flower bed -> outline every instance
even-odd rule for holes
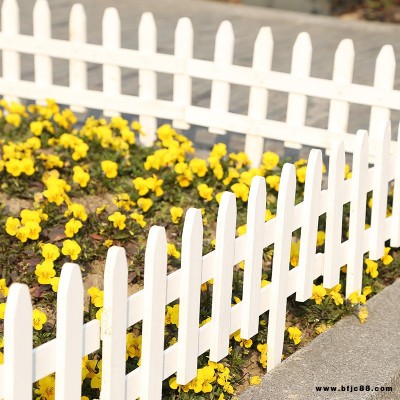
[[[160,224],[166,228],[168,239],[168,270],[172,271],[180,267],[180,243],[185,211],[190,207],[202,209],[204,232],[203,255],[215,247],[215,227],[220,197],[225,189],[234,192],[237,198],[238,220],[237,235],[246,232],[246,208],[251,180],[256,175],[265,177],[268,190],[266,220],[274,218],[283,161],[277,153],[266,151],[260,168],[249,168],[249,158],[242,152],[228,154],[225,144],[215,144],[207,159],[197,158],[192,142],[166,124],[158,128],[158,140],[152,148],[146,148],[136,145],[137,136],[143,134],[137,121],[129,122],[118,116],[110,120],[89,118],[81,128],[76,127],[77,119],[69,109],[62,109],[51,99],[43,106],[1,102],[0,120],[1,140],[0,244],[1,296],[6,299],[9,285],[13,282],[28,283],[34,303],[33,321],[34,345],[39,345],[55,337],[55,303],[60,271],[65,262],[77,262],[81,266],[90,299],[85,310],[85,321],[101,317],[103,301],[101,285],[92,285],[94,275],[105,259],[108,248],[113,245],[124,246],[129,262],[129,281],[131,293],[142,286],[144,251],[149,227]],[[344,316],[355,312],[363,323],[369,314],[363,304],[367,298],[392,282],[399,275],[400,263],[397,253],[388,247],[379,263],[366,258],[362,293],[354,293],[345,301],[341,283],[327,291],[318,280],[314,285],[311,299],[304,303],[295,303],[293,296],[289,298],[284,356],[289,355]],[[164,398],[229,398],[250,384],[257,384],[267,364],[267,314],[260,317],[260,333],[251,340],[241,340],[239,331],[232,336],[230,355],[220,363],[208,362],[207,354],[199,357],[198,377],[185,386],[178,385],[174,377],[164,382]],[[83,399],[98,399],[101,380],[101,352],[84,357],[82,369]],[[135,324],[127,334],[126,354],[128,372],[140,364],[141,324]],[[175,301],[166,308],[165,347],[177,341],[179,304]],[[202,284],[200,326],[210,319],[213,281]],[[54,399],[54,376],[41,379],[35,386],[36,399]],[[232,303],[241,302],[244,263],[239,263],[234,270]],[[307,160],[296,160],[297,187],[296,202],[302,201],[307,164]],[[273,245],[264,250],[262,286],[269,285]],[[293,238],[290,263],[292,269],[298,265],[300,231],[296,231]],[[325,219],[320,217],[317,249],[323,253]],[[343,223],[343,237],[347,236],[349,208],[346,204]],[[370,219],[371,195],[368,195],[367,223]],[[5,302],[0,304],[0,318],[4,318]],[[351,175],[349,166],[346,171],[347,178]]]

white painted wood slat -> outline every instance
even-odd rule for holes
[[[259,32],[255,43],[252,68],[256,71],[267,71],[271,70],[273,50],[273,39],[270,27],[262,27]],[[253,118],[258,118],[262,120],[267,117],[268,91],[262,88],[256,87],[251,87],[249,100],[248,115]],[[264,148],[264,140],[261,136],[250,135],[246,135],[245,146],[245,152],[250,158],[252,166],[256,167],[260,165]]]
[[[392,233],[391,237],[390,246],[395,247],[400,247],[400,157],[397,156],[395,159],[394,178],[393,198],[392,211]],[[400,124],[399,122],[397,141],[397,150],[396,154],[400,154]]]
[[[124,248],[113,246],[108,250],[104,278],[104,306],[102,316],[101,332],[102,344],[102,376],[101,399],[125,399],[125,394],[126,330],[127,322],[127,291],[128,269],[126,256]]]
[[[218,68],[222,71],[224,70],[225,66],[232,64],[234,45],[234,34],[232,24],[228,21],[223,21],[220,25],[216,36],[214,58],[214,62]],[[226,82],[217,81],[213,81],[211,90],[210,109],[211,113],[214,114],[224,116],[229,110],[230,84]],[[226,130],[218,126],[214,126],[210,125],[209,130],[210,133],[219,134],[226,134]]]
[[[320,200],[320,196],[322,179],[322,155],[320,150],[312,149],[308,161],[306,175],[303,206],[303,221],[301,229],[300,252],[299,257],[297,289],[296,292],[296,301],[303,302],[310,298],[312,294],[313,280],[313,262],[315,258],[319,215],[318,205]]]
[[[83,329],[83,285],[80,268],[77,264],[65,263],[62,269],[57,296],[57,336],[56,365],[56,379],[55,398],[62,400],[80,400],[81,396],[81,371],[82,365]]]
[[[143,400],[157,400],[161,398],[162,390],[164,337],[165,317],[166,293],[167,253],[167,246],[165,228],[154,226],[150,229],[147,243],[145,257],[144,284],[144,301],[143,306],[144,310],[149,310],[143,315],[142,336],[141,373],[140,398]]]
[[[105,10],[102,23],[102,35],[103,45],[105,49],[119,49],[121,46],[121,27],[120,18],[117,9],[113,7],[110,7]],[[121,94],[121,71],[120,67],[111,63],[103,64],[103,92],[112,96]],[[121,114],[114,110],[104,109],[104,116],[117,116]],[[111,57],[109,61],[112,61]]]
[[[364,247],[363,239],[365,228],[366,202],[366,191],[365,178],[368,168],[368,137],[367,132],[360,129],[357,133],[357,144],[356,149],[353,155],[353,168],[351,182],[352,182],[351,193],[348,250],[348,256],[346,282],[346,299],[352,293],[358,290],[361,294],[363,267],[363,261]]]
[[[184,385],[196,377],[197,373],[198,342],[199,338],[199,320],[201,284],[202,256],[203,234],[203,228],[201,211],[196,209],[191,208],[186,213],[182,239],[181,264],[181,290],[179,304],[178,358],[177,361],[177,382]]]
[[[262,263],[263,259],[264,241],[263,235],[264,231],[266,204],[266,183],[264,177],[256,176],[252,181],[248,202],[246,236],[245,265],[243,280],[242,315],[241,324],[241,338],[248,339],[258,333],[259,322],[258,305],[260,301],[260,295],[262,272]]]
[[[210,343],[210,360],[216,362],[220,360],[229,353],[229,336],[231,301],[235,245],[236,221],[236,198],[234,194],[229,192],[224,192],[222,196],[218,212],[216,235],[216,248],[214,270],[215,275],[214,278],[211,319],[212,321]]]
[[[188,60],[192,59],[193,55],[193,27],[190,19],[186,17],[179,19],[175,33],[175,57],[183,61],[187,65]],[[192,97],[192,79],[188,74],[187,67],[184,73],[174,75],[173,90],[173,102],[179,106],[185,108],[191,105]],[[180,120],[173,120],[173,127],[177,129],[183,129],[185,130],[190,128],[190,126],[185,119]]]
[[[152,13],[147,12],[142,15],[139,26],[138,41],[139,52],[140,56],[152,55],[157,52],[157,29],[155,23],[154,18]],[[139,99],[146,101],[151,101],[157,98],[157,76],[155,71],[148,68],[148,69],[139,69]],[[145,136],[140,136],[141,143],[146,146],[151,146],[156,139],[157,121],[153,116],[140,114],[139,119],[142,130],[145,134]]]
[[[270,307],[268,322],[268,336],[267,341],[268,347],[268,351],[267,355],[268,359],[267,370],[271,370],[280,363],[282,354],[284,337],[287,300],[289,269],[290,253],[292,237],[292,225],[296,186],[295,167],[290,164],[285,164],[282,171],[277,207],[274,252],[272,268]]]
[[[10,288],[6,306],[4,326],[4,341],[5,345],[4,352],[4,397],[8,400],[27,400],[32,399],[32,341],[33,337],[32,330],[32,308],[29,290],[27,286],[19,283],[14,283]]]

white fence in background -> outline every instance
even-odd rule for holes
[[[102,328],[96,319],[82,326],[83,288],[79,267],[74,264],[64,264],[59,287],[57,305],[57,338],[32,350],[32,308],[27,287],[18,283],[11,286],[6,307],[4,365],[0,366],[0,395],[7,400],[31,399],[32,382],[56,372],[56,400],[79,400],[81,387],[81,357],[99,349],[102,340],[103,367],[101,400],[161,399],[162,381],[177,372],[177,383],[185,384],[196,376],[197,357],[210,350],[210,360],[218,361],[228,354],[230,334],[240,329],[242,338],[250,338],[258,332],[259,316],[268,310],[268,371],[280,363],[284,338],[287,297],[296,293],[296,301],[304,301],[311,297],[313,280],[323,275],[323,285],[329,289],[339,282],[340,267],[347,264],[346,296],[357,290],[361,291],[364,252],[373,260],[383,256],[386,239],[394,247],[400,246],[400,147],[395,155],[389,156],[390,126],[388,122],[377,130],[375,167],[368,168],[368,137],[366,131],[357,132],[353,160],[352,179],[344,179],[345,155],[343,142],[333,142],[329,165],[328,190],[321,190],[322,170],[321,150],[312,150],[309,157],[303,203],[294,205],[296,184],[295,167],[289,163],[284,166],[281,178],[276,217],[265,223],[266,190],[264,178],[254,177],[248,202],[247,234],[236,238],[236,199],[233,193],[224,192],[219,209],[216,232],[216,250],[202,256],[203,229],[200,209],[187,210],[183,231],[181,269],[168,275],[165,228],[151,227],[145,257],[144,289],[127,298],[127,262],[124,249],[113,246],[109,251],[105,269],[104,306]],[[125,376],[125,329],[142,320],[142,365]],[[177,299],[180,305],[178,342],[164,350],[165,306]],[[211,321],[199,328],[199,317],[201,284],[214,278]],[[242,302],[231,306],[233,267],[241,261],[245,262]],[[261,288],[263,249],[274,244],[271,284]],[[301,227],[300,259],[298,267],[289,270],[289,263],[292,232]],[[325,253],[316,253],[318,217],[325,213],[326,217]],[[351,201],[349,238],[342,243],[342,223],[343,205]],[[365,229],[366,200],[368,191],[373,191],[371,228]],[[388,187],[390,181],[394,182],[393,206],[392,216],[386,216]]]
[[[101,110],[107,115],[115,115],[121,112],[140,116],[140,121],[147,136],[141,139],[145,145],[153,144],[158,118],[171,120],[176,128],[187,129],[192,125],[205,126],[213,133],[224,134],[228,131],[246,134],[245,150],[255,166],[259,164],[263,151],[263,138],[280,140],[290,147],[312,146],[329,149],[334,139],[343,139],[346,152],[353,152],[355,147],[355,135],[347,133],[350,102],[371,106],[369,131],[373,131],[380,119],[390,119],[390,109],[400,110],[400,91],[393,89],[395,73],[395,59],[392,46],[384,45],[377,59],[373,86],[352,83],[354,56],[353,42],[348,39],[343,40],[336,51],[332,80],[310,77],[312,49],[310,37],[304,32],[299,35],[294,46],[290,73],[271,71],[273,40],[270,28],[262,28],[255,43],[252,68],[232,64],[234,41],[234,35],[231,22],[223,21],[216,36],[214,61],[193,59],[193,28],[189,18],[180,18],[176,30],[174,55],[157,53],[157,29],[151,12],[143,14],[139,27],[139,49],[135,50],[121,48],[119,15],[115,8],[108,8],[104,14],[102,30],[103,34],[103,45],[86,44],[86,14],[81,4],[74,4],[70,17],[70,40],[51,39],[51,15],[47,0],[37,0],[34,9],[34,36],[20,34],[18,5],[16,0],[3,0],[1,19],[0,50],[2,50],[3,75],[0,79],[0,92],[6,99],[27,98],[39,101],[51,97],[63,104],[71,105],[75,111],[83,111],[86,107]],[[306,126],[307,95],[330,100],[329,119],[327,129]],[[268,90],[288,92],[287,123],[267,118]],[[230,84],[242,85],[250,88],[248,115],[229,112]],[[192,77],[212,81],[210,108],[205,108],[192,105]],[[121,68],[139,70],[139,92],[137,96],[121,94]],[[69,87],[54,85],[52,77],[52,57],[69,60]],[[157,99],[157,72],[173,75],[173,101]],[[103,91],[88,90],[88,75],[87,62],[103,65]],[[33,54],[35,62],[35,82],[21,80],[20,53]]]

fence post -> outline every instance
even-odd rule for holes
[[[211,320],[210,355],[210,361],[219,361],[229,353],[230,319],[232,287],[235,245],[236,221],[236,199],[234,194],[229,192],[224,192],[222,196],[218,212],[216,234],[216,242],[214,272],[214,278]]]
[[[262,273],[262,267],[264,244],[264,232],[266,205],[266,185],[264,177],[254,177],[251,184],[250,192],[248,202],[245,258],[244,262],[245,266],[243,280],[243,288],[241,324],[241,338],[248,339],[258,333],[259,321],[259,308]]]
[[[47,0],[37,0],[34,6],[33,13],[33,35],[39,42],[44,39],[51,39],[51,15],[49,6]],[[37,85],[45,87],[51,85],[53,80],[52,65],[52,61],[49,56],[34,54],[34,67],[35,81]],[[44,89],[44,97],[36,102],[39,104],[45,105],[46,103],[45,99],[46,97]]]
[[[396,63],[394,51],[392,45],[384,45],[380,51],[376,61],[374,80],[374,87],[388,91],[393,90],[396,67]],[[390,120],[390,109],[386,107],[376,106],[372,106],[371,111],[369,128],[369,132],[375,132],[379,127],[379,123],[383,120]]]
[[[331,150],[329,161],[328,190],[327,202],[326,221],[325,252],[324,258],[323,281],[323,286],[327,288],[331,288],[339,283],[341,265],[337,265],[336,256],[340,251],[342,232],[343,204],[343,192],[345,160],[345,156],[344,145],[342,141],[334,141]]]
[[[141,383],[140,390],[140,399],[145,400],[161,399],[162,394],[164,346],[165,314],[166,296],[167,250],[167,246],[165,230],[163,227],[153,226],[150,230],[147,243],[145,257],[144,284],[144,313],[142,329]]]
[[[102,23],[102,39],[104,48],[109,49],[119,49],[121,46],[121,27],[120,18],[117,9],[113,7],[110,7],[105,10]],[[121,94],[121,70],[119,66],[110,64],[103,64],[103,91],[106,95],[117,96]],[[112,117],[120,115],[120,113],[112,109],[104,109],[104,115]]]
[[[368,137],[367,132],[360,129],[357,133],[355,149],[353,156],[353,164],[350,211],[348,249],[348,258],[346,282],[346,298],[355,291],[361,292],[363,268],[364,243],[363,239],[365,228],[366,198],[366,179],[368,168]]]
[[[6,306],[4,326],[4,374],[3,378],[4,388],[4,398],[8,400],[25,400],[32,399],[32,378],[33,374],[32,351],[32,307],[29,290],[27,286],[19,283],[14,283],[10,288]]]
[[[332,81],[340,85],[351,84],[353,76],[354,58],[354,47],[352,39],[343,39],[340,43],[335,53],[334,65]],[[328,119],[328,132],[337,133],[346,133],[348,128],[349,109],[350,107],[349,102],[338,100],[331,100]],[[326,153],[329,154],[328,147]]]
[[[20,33],[19,8],[16,0],[4,0],[1,11],[1,20],[2,32],[7,36],[11,37]],[[3,77],[5,81],[12,82],[20,80],[21,76],[21,71],[20,54],[14,50],[2,50],[2,61]],[[18,102],[19,99],[15,96],[5,93],[4,98],[8,103],[13,101]]]
[[[299,264],[297,268],[297,276],[296,301],[303,302],[311,297],[314,277],[314,268],[316,248],[319,214],[319,206],[321,193],[322,171],[322,155],[320,150],[312,149],[309,158],[307,166],[304,195],[303,208],[303,215],[301,227],[301,235],[299,259]]]
[[[373,260],[378,260],[384,255],[385,241],[385,233],[387,205],[388,198],[389,166],[391,131],[391,126],[390,121],[382,122],[375,132],[371,132],[373,140],[375,138],[375,156],[373,188],[373,198],[371,218],[371,245],[369,253],[369,258]]]
[[[221,23],[216,36],[214,56],[214,63],[223,71],[224,67],[232,64],[234,44],[234,34],[231,22],[225,20]],[[220,118],[229,111],[230,89],[230,82],[213,81],[211,91],[210,108],[212,119],[216,118]],[[226,131],[218,126],[209,126],[209,133],[220,134],[226,134]]]
[[[113,399],[123,399],[125,394],[126,333],[127,325],[127,299],[128,295],[127,290],[128,267],[124,248],[113,246],[108,250],[104,278],[104,306],[102,316],[101,330],[102,346],[102,375],[101,398],[106,400]]]
[[[157,53],[157,30],[153,15],[152,13],[147,12],[142,15],[139,26],[138,49],[144,55],[151,55]],[[149,101],[156,100],[157,96],[157,76],[155,71],[149,70],[139,70],[139,98],[144,101]],[[145,134],[145,136],[140,136],[141,143],[146,146],[151,146],[156,139],[157,119],[152,116],[140,115],[139,120],[142,130]]]
[[[81,380],[82,358],[83,336],[83,285],[80,268],[77,264],[65,263],[62,269],[57,297],[57,346],[56,369],[56,381],[55,396],[57,400],[79,400],[81,397]]]
[[[78,3],[72,6],[69,23],[69,39],[71,43],[82,44],[87,43],[87,27],[86,14],[83,5]],[[71,89],[78,91],[83,91],[87,89],[87,66],[85,61],[70,59],[69,64],[69,85]],[[71,111],[82,113],[86,112],[86,108],[84,107],[71,104]]]
[[[199,328],[200,295],[202,260],[203,230],[201,211],[192,208],[187,211],[183,231],[182,240],[181,263],[181,290],[179,304],[178,356],[177,361],[177,382],[184,385],[197,376],[197,368]]]
[[[296,78],[300,79],[309,77],[311,68],[312,48],[311,40],[309,34],[305,32],[301,32],[298,36],[294,45],[293,50],[291,68],[291,75]],[[289,93],[288,98],[288,102],[286,123],[290,126],[295,127],[301,127],[305,125],[307,104],[307,96],[302,94]],[[287,147],[298,149],[302,148],[302,145],[297,142],[291,141],[285,141],[284,145]]]
[[[253,63],[252,67],[254,71],[260,71],[262,72],[271,70],[273,48],[273,39],[270,27],[262,27],[259,32],[255,44],[253,58]],[[267,117],[268,93],[267,89],[256,87],[251,87],[249,101],[248,116],[251,118],[263,120]],[[253,167],[258,167],[261,162],[264,146],[264,138],[259,136],[247,134],[245,140],[245,152],[249,157]]]
[[[399,158],[400,150],[400,123],[399,123],[397,140],[396,147],[397,152],[393,153],[396,155],[395,169],[394,178],[393,199],[392,210],[392,223],[391,236],[390,247],[400,247],[400,156]]]
[[[174,128],[187,130],[191,127],[185,120],[185,116],[187,107],[190,107],[192,99],[192,80],[185,69],[185,73],[181,74],[175,74],[173,84],[173,102],[183,108],[182,119],[177,120],[177,119],[172,122]],[[193,56],[193,27],[190,19],[186,17],[179,19],[175,33],[175,57],[181,60],[181,62],[187,64]]]
[[[286,312],[288,288],[289,265],[292,235],[293,217],[295,198],[296,183],[295,172],[295,167],[290,164],[285,164],[282,171],[277,205],[275,241],[272,269],[271,290],[271,299],[269,315],[267,345],[268,343],[268,359],[267,370],[270,371],[281,362],[285,329]]]

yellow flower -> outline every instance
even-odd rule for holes
[[[129,357],[133,358],[136,357],[140,358],[141,356],[141,350],[142,336],[137,337],[133,336],[133,333],[128,333],[126,336],[126,360]]]
[[[6,114],[5,119],[7,123],[12,125],[17,128],[20,126],[21,122],[21,117],[19,114],[11,113],[7,115]]]
[[[73,175],[73,181],[78,184],[79,184],[80,187],[87,187],[87,185],[90,179],[90,175],[81,167],[79,166],[75,166],[73,169],[74,174]]]
[[[341,285],[340,283],[336,285],[332,288],[332,289],[328,291],[328,293],[332,300],[334,300],[335,304],[338,305],[342,305],[343,303],[343,299],[340,293],[339,293],[341,289]]]
[[[6,303],[0,303],[0,319],[4,320],[5,317]]]
[[[40,226],[37,222],[29,221],[28,221],[24,227],[25,228],[27,228],[27,238],[31,239],[32,240],[37,240],[41,231],[41,227]]]
[[[262,344],[261,343],[257,345],[257,349],[260,353],[260,357],[259,361],[261,365],[265,368],[267,367],[267,356],[268,346],[266,343]]]
[[[276,216],[268,209],[267,208],[265,215],[265,221],[268,221],[274,218]]]
[[[250,378],[250,385],[259,385],[261,382],[261,378],[258,376],[254,376]]]
[[[119,230],[123,230],[126,226],[125,222],[126,220],[126,216],[122,214],[118,211],[117,211],[108,217],[108,220],[113,222],[113,224],[114,228],[118,228]]]
[[[6,284],[6,280],[4,279],[0,279],[0,293],[3,297],[7,297],[8,296],[8,292],[9,290]]]
[[[192,172],[196,174],[200,177],[204,177],[208,171],[206,161],[202,159],[197,158],[193,158],[190,162],[189,164],[189,168],[193,171]]]
[[[324,324],[319,325],[315,330],[315,332],[319,335],[327,330],[327,328],[326,324],[322,323]]]
[[[167,246],[167,251],[168,255],[169,255],[175,258],[179,259],[180,257],[180,252],[176,250],[175,245],[170,243],[168,243]]]
[[[290,260],[290,264],[294,267],[298,266],[299,258],[300,242],[298,241],[292,241],[291,246]]]
[[[263,165],[266,170],[273,170],[278,164],[280,159],[278,154],[268,151],[264,153],[262,159]]]
[[[206,200],[207,201],[211,201],[213,198],[212,194],[213,190],[213,188],[208,187],[208,185],[203,183],[203,184],[198,185],[197,187],[200,197]]]
[[[6,231],[8,235],[15,236],[17,233],[18,229],[20,225],[20,221],[18,218],[8,217],[6,221]]]
[[[242,339],[240,336],[240,329],[233,334],[235,341],[240,343],[240,347],[250,348],[251,347],[253,342],[252,341],[251,339]]]
[[[91,301],[93,305],[100,308],[101,307],[103,307],[104,291],[101,290],[96,287],[92,287],[88,289],[87,292],[91,298]]]
[[[349,295],[348,299],[352,304],[356,304],[360,303],[364,304],[366,301],[366,295],[362,294],[360,295],[358,290]]]
[[[105,246],[108,248],[112,246],[113,244],[113,240],[109,239],[108,239],[104,241],[103,244]]]
[[[362,293],[365,296],[367,296],[372,293],[372,289],[371,286],[365,286]]]
[[[39,380],[36,385],[37,385],[37,389],[34,391],[36,395],[41,395],[36,399],[45,400],[54,400],[55,398],[55,379],[53,375],[49,376],[47,376]]]
[[[41,252],[46,261],[54,261],[60,256],[60,252],[57,246],[53,244],[49,243],[45,243],[41,248]]]
[[[64,232],[67,237],[71,238],[79,231],[82,226],[82,222],[73,218],[71,220],[66,223]]]
[[[30,123],[30,129],[32,133],[36,136],[40,136],[43,130],[44,126],[43,122],[39,121],[34,121]]]
[[[361,323],[364,323],[368,317],[368,313],[367,306],[366,308],[365,306],[361,308],[358,314],[358,316],[360,320]]]
[[[280,177],[277,175],[271,175],[266,177],[266,183],[269,184],[270,188],[275,189],[273,190],[279,191]]]
[[[235,183],[235,184],[231,186],[232,193],[233,192],[236,196],[238,198],[242,198],[240,199],[244,202],[247,202],[249,193],[249,187],[243,183]]]
[[[22,226],[17,230],[16,235],[17,239],[18,239],[23,243],[25,243],[27,241],[30,231],[30,229],[26,226]]]
[[[307,168],[308,167],[305,166],[301,167],[296,170],[296,174],[297,178],[300,183],[304,183],[305,181]]]
[[[49,284],[51,283],[51,279],[56,275],[56,271],[53,268],[53,262],[51,261],[45,261],[41,264],[37,264],[36,267],[35,271],[35,275],[38,276],[38,282],[41,284]]]
[[[167,312],[165,318],[165,325],[173,324],[177,326],[179,325],[179,304],[177,304],[172,307],[171,306],[167,306]]]
[[[82,221],[86,221],[88,217],[85,208],[82,204],[76,203],[72,203],[68,205],[68,209],[64,214],[64,216],[68,216],[72,214],[74,218],[79,219]]]
[[[246,233],[247,225],[248,224],[243,224],[245,225],[242,225],[238,227],[237,228],[237,232],[238,236],[240,236]]]
[[[106,176],[106,177],[111,179],[116,177],[118,174],[118,164],[114,162],[109,160],[106,160],[101,162],[101,167]]]
[[[163,191],[162,187],[161,187],[164,181],[162,179],[158,179],[158,178],[154,173],[153,176],[146,179],[145,181],[147,188],[154,192],[157,197],[158,197],[162,196],[164,192]]]
[[[322,300],[323,300],[327,293],[325,288],[321,284],[317,286],[314,283],[313,285],[313,289],[311,299],[314,299],[316,304],[321,304]]]
[[[317,234],[317,246],[322,246],[324,244],[325,240],[325,232],[323,231],[318,231]]]
[[[299,344],[301,342],[302,334],[301,330],[299,328],[295,327],[290,327],[288,328],[289,338],[293,341],[295,345]]]
[[[63,242],[62,253],[64,255],[68,255],[71,259],[72,260],[76,260],[81,252],[81,248],[77,242],[73,240],[68,239]]]
[[[391,249],[390,247],[385,247],[384,251],[384,255],[381,259],[384,265],[388,265],[392,263],[393,259],[393,258],[389,253]]]
[[[59,291],[58,290],[59,283],[60,279],[60,277],[53,277],[50,282],[50,283],[52,286],[52,290],[55,292]]]
[[[132,180],[132,182],[136,190],[137,190],[140,196],[143,196],[147,194],[149,190],[149,188],[147,185],[146,180],[141,177],[139,177]]]
[[[131,214],[130,213],[130,217],[134,220],[143,228],[145,227],[147,223],[144,220],[144,216],[135,212]]]
[[[143,212],[147,212],[151,207],[153,205],[153,201],[151,199],[147,198],[144,198],[142,197],[138,199],[137,202],[138,207],[142,209]]]
[[[183,209],[180,207],[171,207],[170,209],[171,219],[172,217],[172,222],[175,224],[179,223],[180,220],[183,215]]]
[[[43,327],[43,323],[44,325],[47,321],[47,317],[45,313],[37,309],[33,310],[32,318],[33,324],[33,328],[36,330],[41,330]]]
[[[379,274],[378,269],[378,263],[367,258],[365,260],[367,267],[365,272],[371,276],[372,278],[376,278]]]

